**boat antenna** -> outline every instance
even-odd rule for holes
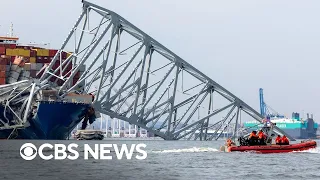
[[[11,23],[9,31],[9,37],[13,37],[13,23]]]

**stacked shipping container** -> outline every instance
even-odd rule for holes
[[[13,44],[0,43],[0,84],[12,83],[17,81],[22,80],[33,78],[39,78],[43,73],[45,68],[52,60],[58,51],[53,49],[45,49],[37,47],[29,46],[20,46]],[[60,75],[60,60],[54,64],[53,69],[58,69],[55,74],[58,76]],[[79,79],[81,74],[84,72],[85,68],[81,68],[79,72],[74,76],[73,82],[75,82]],[[66,69],[63,74],[69,76],[68,72],[72,69],[72,65],[70,61],[69,65],[62,67]],[[49,81],[56,82],[59,86],[64,82],[60,80],[53,76]],[[66,60],[70,53],[62,52],[61,57],[62,61]]]
[[[6,68],[7,60],[3,58],[0,58],[0,84],[5,84],[6,82]],[[1,52],[1,47],[0,49],[0,54]]]

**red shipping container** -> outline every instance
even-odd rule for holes
[[[15,44],[11,44],[3,43],[5,44],[0,44],[0,47],[10,48],[11,49],[15,49],[16,47],[16,45]]]
[[[18,65],[21,67],[23,67],[25,65],[25,61],[23,61]]]
[[[50,57],[43,57],[43,63],[50,63],[51,61]]]
[[[69,77],[71,74],[71,70],[65,70],[63,73],[64,76]],[[79,78],[80,77],[80,73],[76,73],[74,76],[74,77]]]
[[[74,78],[78,78],[79,80],[80,76],[80,72],[77,72],[74,77]]]
[[[52,67],[53,70],[54,68],[54,70],[58,68],[60,69],[60,60],[57,60]],[[72,68],[72,64],[71,61],[65,70],[67,71],[70,71]],[[61,68],[63,68],[67,65],[65,65]]]
[[[52,67],[52,69],[58,69],[56,68],[60,67],[60,61],[56,61]]]
[[[6,71],[6,65],[0,65],[0,71]]]
[[[32,50],[30,50],[30,57],[36,57],[36,52],[38,51]]]
[[[63,70],[64,68],[66,72],[67,70],[67,72],[72,70],[72,65],[70,62],[70,64],[66,66],[67,65],[63,65],[62,68]],[[58,68],[60,68],[59,64],[57,67]]]
[[[54,82],[56,79],[55,75],[54,77],[53,75],[50,79],[51,82]]]
[[[64,82],[63,80],[59,79],[57,82],[58,87],[59,86],[62,86]]]
[[[49,55],[50,57],[54,57],[58,51],[59,50],[49,50]]]
[[[7,59],[5,58],[0,58],[0,65],[6,65],[7,63]]]
[[[6,78],[0,78],[0,84],[2,85],[6,84]]]
[[[9,65],[11,61],[11,57],[3,55],[1,55],[0,60],[0,64],[4,64],[2,65],[6,64]]]
[[[66,69],[64,72],[63,70],[63,74],[62,72],[63,76],[67,76],[65,75],[69,76],[71,73],[72,72],[68,72]],[[59,71],[60,71],[60,70],[59,69]]]
[[[75,85],[79,79],[77,78],[73,78],[73,85]]]
[[[41,56],[37,56],[39,57],[36,57],[36,63],[41,63],[43,58]]]
[[[37,63],[50,63],[50,59],[47,57],[37,57],[36,60]]]
[[[4,47],[0,47],[0,55],[5,55],[6,53],[6,48]]]
[[[72,63],[70,62],[66,69],[68,71],[72,70]]]
[[[40,56],[36,57],[36,63],[43,63],[44,60],[43,57],[38,57]]]
[[[30,58],[26,57],[24,57],[24,62],[29,63],[30,63]]]
[[[16,57],[15,56],[11,56],[11,63],[13,63]]]
[[[12,49],[16,49],[16,44],[9,44],[9,48]]]
[[[65,52],[61,52],[61,55],[63,60],[67,59],[67,53]]]
[[[0,71],[0,78],[5,78],[6,76],[6,72],[4,71]]]

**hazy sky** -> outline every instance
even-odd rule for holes
[[[196,1],[178,0],[94,0],[90,1],[116,12],[156,39],[161,43],[253,107],[259,111],[259,96],[258,91],[261,86],[265,92],[265,100],[272,108],[290,117],[293,111],[300,112],[302,117],[302,111],[314,113],[316,121],[320,121],[320,111],[318,107],[320,100],[319,68],[320,64],[320,1],[276,0],[261,1],[251,0],[235,0],[231,1],[203,0]],[[40,43],[50,43],[51,48],[59,48],[80,14],[82,5],[80,0],[30,0],[26,1],[18,0],[1,0],[0,23],[0,34],[5,35],[8,31],[11,21],[14,25],[14,32],[20,37],[21,43],[35,42]]]

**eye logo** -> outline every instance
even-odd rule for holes
[[[28,160],[32,160],[36,157],[37,153],[37,149],[35,145],[31,143],[26,143],[22,145],[20,149],[20,155],[23,159]]]

